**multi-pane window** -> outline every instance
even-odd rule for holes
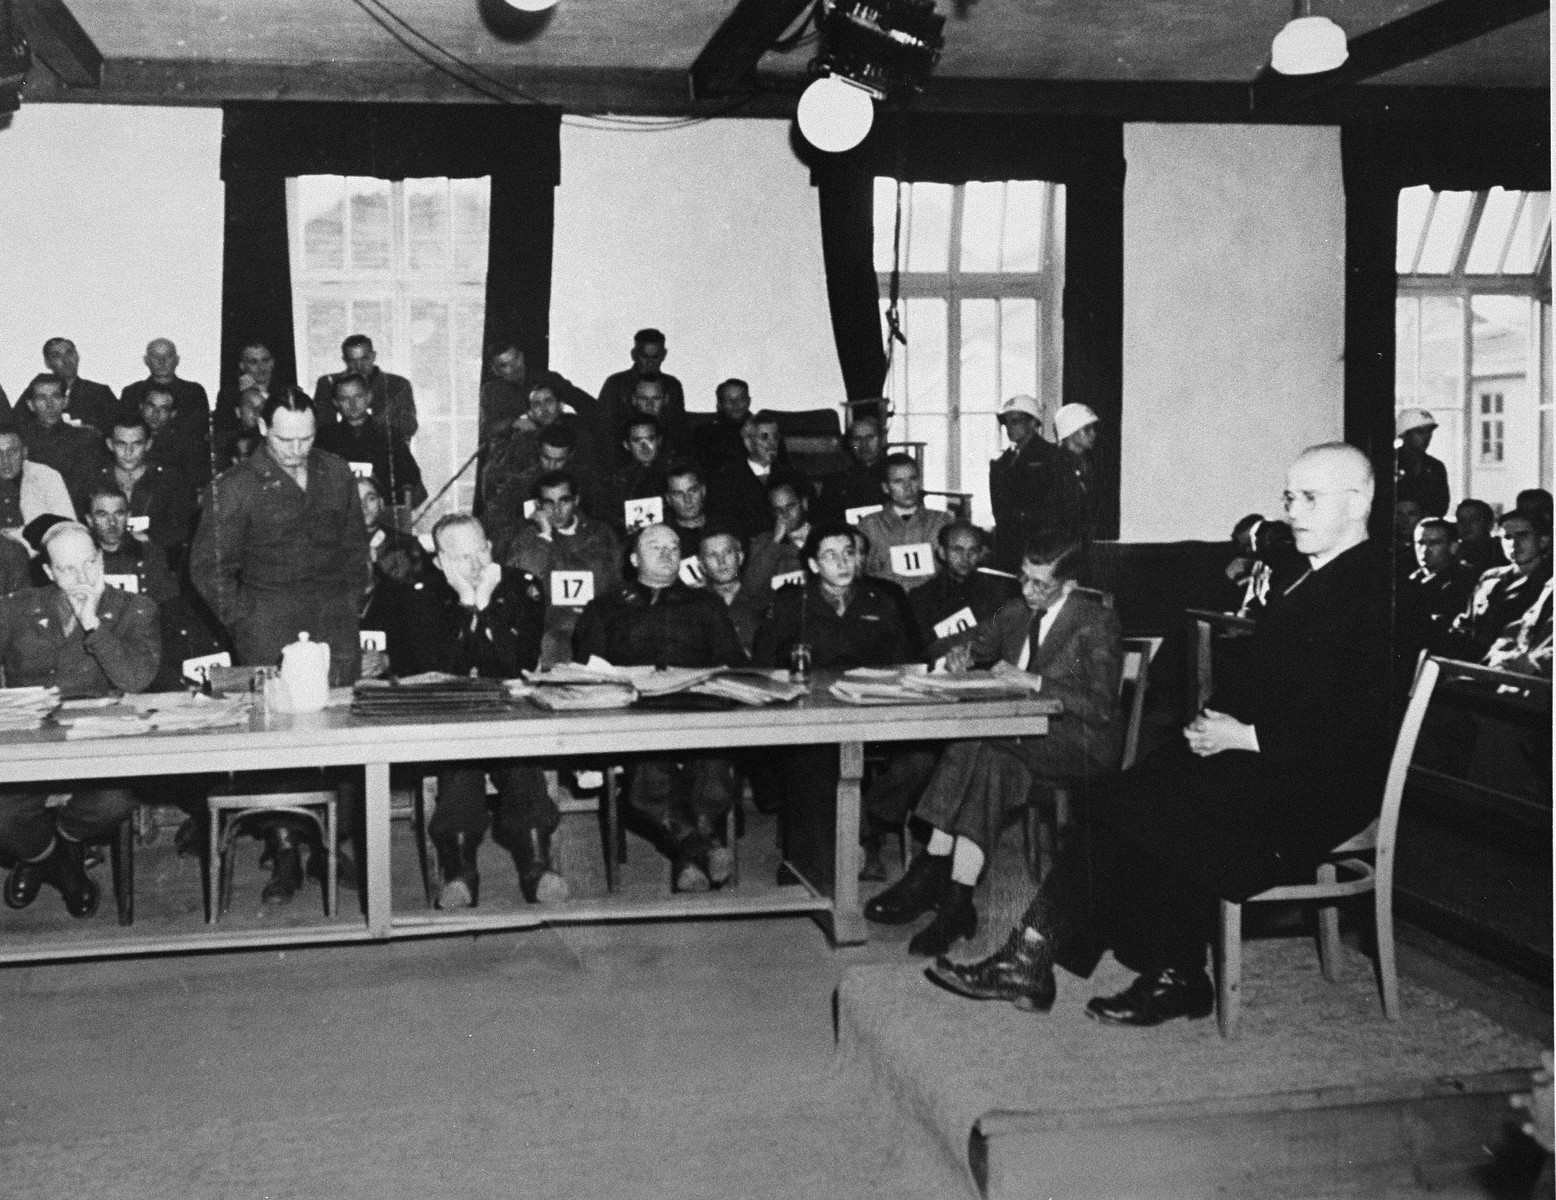
[[[1509,191],[1437,192],[1423,186],[1400,192],[1396,268],[1399,280],[1396,313],[1396,407],[1428,408],[1439,423],[1431,451],[1446,464],[1453,501],[1473,496],[1500,508],[1511,507],[1519,490],[1536,486],[1551,487],[1550,316],[1550,193]]]
[[[306,387],[320,375],[342,370],[340,344],[348,334],[365,334],[373,340],[379,367],[412,380],[420,426],[412,447],[430,494],[435,495],[476,449],[489,220],[489,180],[432,178],[391,181],[363,177],[303,176],[287,180],[298,375]],[[438,512],[470,508],[473,494],[473,472],[467,472],[437,507]],[[431,513],[417,528],[430,528]]]
[[[885,391],[896,412],[892,440],[923,443],[926,488],[972,494],[975,520],[990,521],[986,466],[1004,447],[995,414],[1002,399],[1022,392],[1037,397],[1048,413],[1058,409],[1062,371],[1062,319],[1064,186],[1038,181],[976,182],[956,186],[876,178],[874,198],[875,260],[885,315],[894,259],[899,267],[900,326],[907,343],[895,342]]]
[[[1482,465],[1493,466],[1500,465],[1504,460],[1504,395],[1500,392],[1493,393],[1483,392],[1480,396],[1480,457]]]

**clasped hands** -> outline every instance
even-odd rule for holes
[[[1251,725],[1245,724],[1226,714],[1206,708],[1184,728],[1183,733],[1192,752],[1201,757],[1206,757],[1228,750],[1259,751],[1256,729]]]
[[[450,580],[456,591],[460,604],[464,607],[480,612],[487,607],[501,578],[501,566],[496,563],[487,563],[478,575],[473,578],[462,574]]]

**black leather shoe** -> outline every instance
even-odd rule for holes
[[[532,827],[522,831],[513,849],[522,894],[528,903],[550,903],[568,899],[569,890],[565,880],[553,870],[549,850],[550,832]]]
[[[973,887],[951,881],[946,889],[933,921],[914,935],[908,944],[908,953],[920,956],[938,956],[944,954],[960,938],[970,938],[976,933],[978,922],[977,912],[973,902]]]
[[[279,826],[268,831],[266,838],[267,852],[272,873],[271,878],[262,889],[261,898],[264,903],[288,903],[302,886],[304,874],[301,852],[294,832],[286,826]]]
[[[1012,931],[1003,948],[986,958],[972,963],[954,964],[942,956],[926,971],[927,977],[936,984],[959,995],[978,1000],[1010,1001],[1022,1010],[1045,1013],[1051,1009],[1056,996],[1051,947],[1047,939],[1032,939],[1025,936],[1026,930],[1018,928]]]
[[[10,908],[17,910],[25,909],[35,900],[42,886],[45,872],[43,862],[19,862],[8,872],[3,891],[4,904]]]
[[[1137,1026],[1153,1026],[1175,1018],[1201,1019],[1210,1016],[1214,1009],[1214,988],[1203,968],[1188,971],[1169,967],[1152,975],[1141,975],[1124,991],[1113,996],[1092,998],[1086,1006],[1087,1015],[1104,1023]]]
[[[45,863],[50,880],[58,889],[71,916],[79,919],[89,917],[97,910],[99,896],[97,885],[87,876],[85,868],[85,846],[62,836],[56,839],[56,848]]]
[[[935,856],[920,852],[911,862],[901,878],[865,904],[864,915],[869,921],[892,925],[909,923],[924,913],[936,908],[950,884],[950,855]]]
[[[477,867],[477,852],[482,838],[480,834],[458,833],[437,838],[433,843],[443,881],[435,901],[435,907],[439,909],[452,909],[477,906],[480,882]]]

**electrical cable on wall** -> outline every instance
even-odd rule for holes
[[[556,107],[542,98],[520,87],[504,82],[456,54],[414,26],[381,0],[349,0],[414,57],[482,97],[502,104]],[[708,115],[664,118],[611,114],[563,115],[562,122],[575,128],[640,133],[671,132],[699,125],[728,115],[747,104],[760,93],[752,92],[735,100],[724,108]]]

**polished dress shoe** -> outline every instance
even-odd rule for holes
[[[301,851],[294,832],[286,826],[278,826],[266,833],[266,852],[271,870],[271,878],[262,889],[261,898],[264,903],[288,903],[302,886],[304,875]]]
[[[443,881],[434,902],[437,909],[454,909],[477,906],[479,897],[479,876],[477,868],[477,852],[482,838],[480,834],[458,833],[442,836],[434,840],[434,849]]]
[[[555,903],[568,898],[569,889],[564,879],[553,869],[549,853],[550,832],[531,827],[522,831],[513,849],[522,894],[528,903]]]
[[[1056,986],[1051,945],[1047,938],[1029,936],[1030,931],[1019,928],[1012,931],[1003,947],[985,959],[965,964],[955,964],[942,956],[925,972],[931,981],[952,992],[973,999],[1012,1002],[1018,1009],[1042,1013],[1050,1011],[1056,996]]]
[[[931,957],[942,955],[959,939],[973,937],[979,921],[973,901],[973,886],[950,881],[944,891],[933,920],[910,939],[907,949],[910,954]]]
[[[1214,988],[1202,967],[1190,970],[1167,968],[1152,974],[1142,974],[1124,991],[1113,996],[1092,998],[1086,1006],[1087,1015],[1104,1023],[1137,1026],[1153,1026],[1175,1018],[1202,1019],[1214,1011]]]
[[[864,907],[864,915],[868,920],[882,924],[904,924],[937,907],[950,884],[950,855],[931,855],[926,852],[916,856],[898,881],[875,896]]]
[[[18,862],[7,875],[3,891],[4,902],[10,908],[18,910],[25,909],[33,902],[41,889],[45,873],[44,859],[36,862]]]
[[[85,845],[61,836],[56,839],[55,850],[44,863],[50,881],[59,890],[70,915],[79,919],[89,917],[97,910],[99,896],[97,885],[87,876],[85,866]]]

